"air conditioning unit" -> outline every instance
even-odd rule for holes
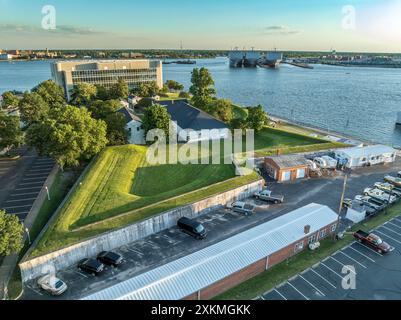
[[[316,242],[309,244],[309,248],[312,252],[313,251],[317,250],[320,246],[320,242]]]

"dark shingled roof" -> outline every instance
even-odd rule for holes
[[[137,116],[131,113],[126,107],[123,107],[120,109],[116,111],[124,115],[125,118],[127,123],[128,123],[134,120],[137,121],[141,122],[141,119]]]
[[[281,155],[268,157],[266,157],[271,159],[277,164],[280,169],[284,169],[289,168],[301,166],[307,166],[307,160],[303,155],[291,154],[289,155]]]
[[[197,131],[204,129],[225,129],[229,127],[223,122],[213,117],[205,112],[190,105],[187,100],[171,100],[167,101],[161,101],[156,103],[166,107],[173,121],[177,122],[178,126],[182,129],[191,129]]]

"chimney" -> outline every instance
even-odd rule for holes
[[[305,234],[309,234],[311,229],[311,226],[310,225],[306,225],[304,228],[304,232]]]

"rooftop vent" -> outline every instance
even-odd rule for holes
[[[309,234],[311,229],[311,226],[310,225],[306,225],[304,228],[304,232],[305,234]]]

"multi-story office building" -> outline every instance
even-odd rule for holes
[[[71,91],[76,84],[84,82],[102,86],[109,88],[121,78],[126,81],[130,89],[135,89],[140,83],[156,82],[160,89],[163,85],[162,72],[162,61],[144,60],[88,60],[86,61],[66,61],[56,62],[51,65],[52,76],[54,81],[60,85],[65,91],[67,99],[70,99]]]

